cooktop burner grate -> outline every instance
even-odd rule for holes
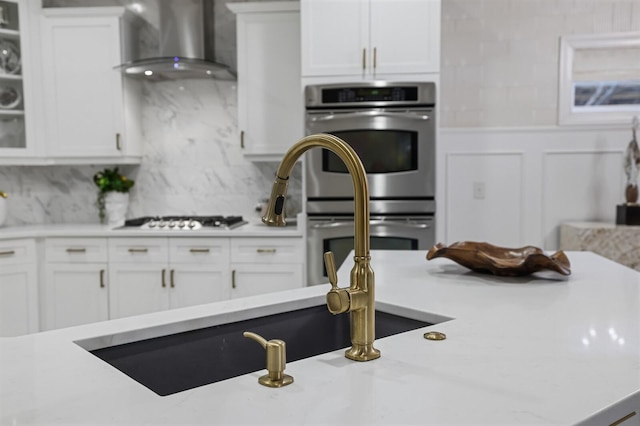
[[[147,216],[126,220],[123,228],[136,228],[154,230],[195,230],[204,228],[209,229],[213,228],[226,229],[234,229],[247,223],[242,216],[223,216],[219,215],[203,216],[180,216],[173,215],[169,216]]]

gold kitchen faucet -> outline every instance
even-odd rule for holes
[[[326,295],[328,310],[333,314],[350,312],[350,330],[352,346],[345,354],[347,358],[358,361],[369,361],[380,357],[380,352],[373,347],[375,336],[375,296],[374,273],[370,265],[369,194],[366,173],[361,161],[351,146],[339,138],[328,134],[316,134],[305,137],[294,144],[284,156],[278,168],[266,212],[262,220],[268,226],[285,226],[284,207],[290,173],[298,158],[306,151],[315,147],[328,149],[337,155],[346,166],[353,181],[354,191],[355,219],[354,228],[354,265],[350,274],[350,287],[341,289],[337,285],[337,275],[332,252],[325,253],[325,263],[332,288]]]

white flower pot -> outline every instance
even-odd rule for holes
[[[8,200],[0,195],[0,226],[3,226],[7,218],[8,214]]]
[[[129,203],[129,193],[113,192],[108,192],[105,196],[105,212],[107,225],[114,227],[123,226],[125,221],[125,218]]]

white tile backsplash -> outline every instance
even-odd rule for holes
[[[562,35],[600,33],[624,31],[640,31],[640,0],[442,0],[442,55],[441,92],[441,125],[445,127],[465,127],[477,125],[484,127],[507,127],[557,124],[557,103],[559,40]],[[510,94],[506,99],[498,92],[489,89],[506,89]],[[486,98],[481,96],[478,106],[473,99],[478,92],[487,94]],[[470,103],[477,109],[476,117],[469,114]],[[485,121],[477,124],[477,116],[482,116]],[[464,96],[466,90],[471,100]]]

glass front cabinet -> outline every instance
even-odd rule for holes
[[[30,2],[23,0],[0,0],[0,160],[15,157],[23,157],[33,155],[34,148],[29,141],[36,139],[31,135],[33,127],[32,119],[33,115],[32,111],[33,105],[29,83],[29,73],[31,66],[29,55],[29,30],[28,26],[29,16],[28,10]]]

